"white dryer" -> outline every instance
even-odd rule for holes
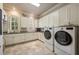
[[[72,55],[79,54],[79,27],[75,26],[64,26],[60,27],[55,27],[54,30],[54,45],[55,53],[59,55]]]
[[[44,42],[46,47],[50,49],[52,52],[53,50],[53,33],[54,35],[53,30],[53,26],[52,28],[46,27],[48,28],[44,28],[44,36],[43,34],[44,37],[43,42]]]

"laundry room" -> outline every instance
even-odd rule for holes
[[[78,32],[79,28],[79,3],[0,3],[0,20],[1,18],[0,23],[0,54],[3,55],[79,55],[79,30]]]

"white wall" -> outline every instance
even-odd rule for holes
[[[48,26],[50,27],[55,26],[68,25],[69,25],[70,22],[70,24],[79,25],[79,4],[70,4],[68,5],[67,5],[53,12],[52,12],[49,14],[43,17],[39,20],[39,27],[43,27]]]

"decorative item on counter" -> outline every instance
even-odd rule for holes
[[[44,32],[44,28],[41,28],[41,32]]]
[[[27,32],[27,28],[22,27],[20,32]]]
[[[36,32],[41,32],[41,28],[36,28]]]

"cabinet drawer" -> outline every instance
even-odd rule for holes
[[[3,49],[0,44],[0,55],[4,54],[3,53]]]

